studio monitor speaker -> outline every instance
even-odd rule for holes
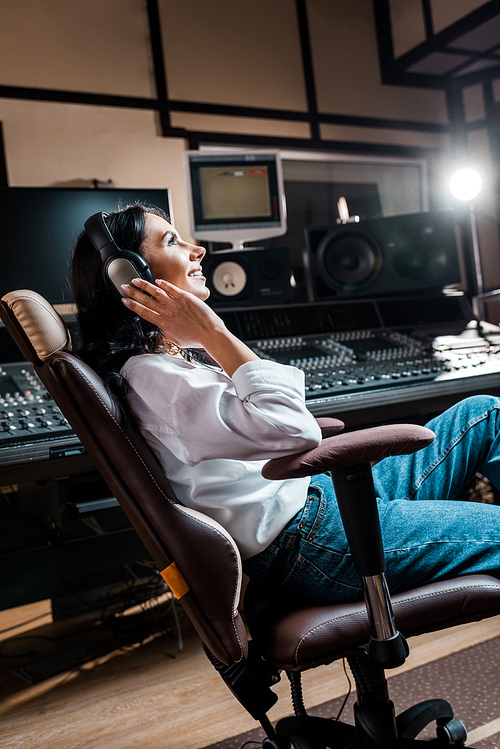
[[[290,300],[292,295],[290,266],[288,252],[285,248],[261,249],[248,248],[241,251],[228,251],[206,255],[202,262],[203,272],[207,280],[207,285],[211,293],[210,300],[211,306],[274,304]]]
[[[455,229],[455,219],[452,211],[443,211],[418,214],[409,214],[338,225],[306,229],[306,246],[305,263],[311,301],[316,301],[352,297],[366,297],[403,294],[408,291],[421,292],[441,290],[445,287],[460,282],[460,268]]]

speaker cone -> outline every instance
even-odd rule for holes
[[[239,263],[232,261],[224,261],[219,264],[213,272],[212,281],[214,288],[220,295],[229,297],[236,296],[242,292],[245,288],[247,283],[247,275],[244,269]]]
[[[380,271],[382,264],[382,255],[376,243],[368,236],[360,232],[350,231],[346,232],[329,234],[323,239],[318,247],[318,265],[323,276],[324,281],[340,289],[354,289],[371,283]]]

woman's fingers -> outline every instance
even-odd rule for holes
[[[134,285],[124,284],[121,287],[123,292],[128,297],[146,306],[156,308],[168,301],[168,295],[158,287],[148,282],[141,279],[135,279],[131,282]]]
[[[123,284],[121,288],[126,296],[122,297],[122,303],[138,315],[163,329],[172,319],[172,314],[178,314],[170,304],[173,300],[182,296],[182,291],[170,283],[162,281],[155,282],[159,285],[149,283],[141,278],[133,279],[132,284]],[[163,288],[158,288],[160,283]]]
[[[124,305],[132,311],[145,319],[158,324],[160,318],[159,314],[150,308],[146,307],[133,299],[128,297],[122,297],[121,300]]]
[[[161,279],[157,279],[155,282],[156,286],[155,288],[159,287],[162,292],[166,294],[172,298],[177,298],[183,291],[166,280]]]
[[[146,319],[151,319],[158,316],[162,306],[162,300],[166,302],[166,295],[157,287],[141,279],[133,279],[132,285],[126,284],[121,285],[122,290],[127,296],[122,297],[122,303],[135,312]]]
[[[164,298],[166,292],[164,290],[160,289],[158,284],[153,284],[140,278],[132,279],[132,286],[128,286],[128,290],[127,293],[130,293],[130,290],[134,291],[138,289],[140,294],[144,293],[160,301]]]

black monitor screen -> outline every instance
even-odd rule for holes
[[[73,302],[69,281],[69,273],[72,250],[87,218],[98,211],[109,212],[137,201],[159,207],[169,214],[170,210],[168,190],[152,189],[96,189],[7,187],[0,189],[0,240],[1,254],[0,297],[10,291],[23,288],[38,292],[53,304],[67,304]]]

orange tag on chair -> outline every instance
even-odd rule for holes
[[[179,599],[189,591],[189,587],[179,570],[175,562],[173,562],[160,573],[172,592],[176,599]]]

